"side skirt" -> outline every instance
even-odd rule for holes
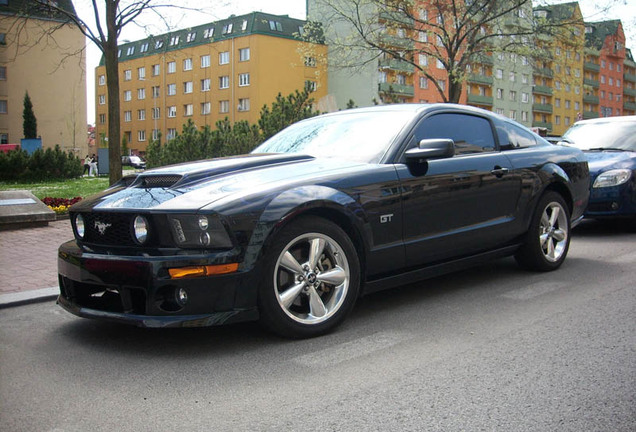
[[[509,246],[447,262],[433,265],[409,271],[392,276],[366,282],[363,288],[363,295],[404,285],[426,279],[461,270],[492,261],[492,260],[509,256],[514,254],[520,246],[519,244]]]

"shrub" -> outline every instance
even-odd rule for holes
[[[42,181],[67,179],[80,177],[83,171],[83,167],[79,158],[70,152],[63,152],[57,144],[54,149],[38,149],[31,155],[22,150],[14,150],[7,153],[0,153],[0,181]]]

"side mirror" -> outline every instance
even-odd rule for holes
[[[420,141],[418,147],[407,150],[405,154],[406,156],[407,162],[418,162],[423,160],[454,157],[455,153],[454,142],[452,139],[439,139],[424,139]]]

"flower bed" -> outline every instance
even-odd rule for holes
[[[58,215],[67,213],[70,206],[78,202],[83,198],[79,197],[75,197],[70,199],[64,198],[60,198],[46,197],[42,199],[42,202],[54,211]]]

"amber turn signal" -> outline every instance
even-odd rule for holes
[[[232,273],[238,271],[238,263],[232,263],[228,264],[203,266],[194,266],[178,268],[173,268],[168,270],[171,278],[174,279],[209,276],[212,275],[219,275]]]

